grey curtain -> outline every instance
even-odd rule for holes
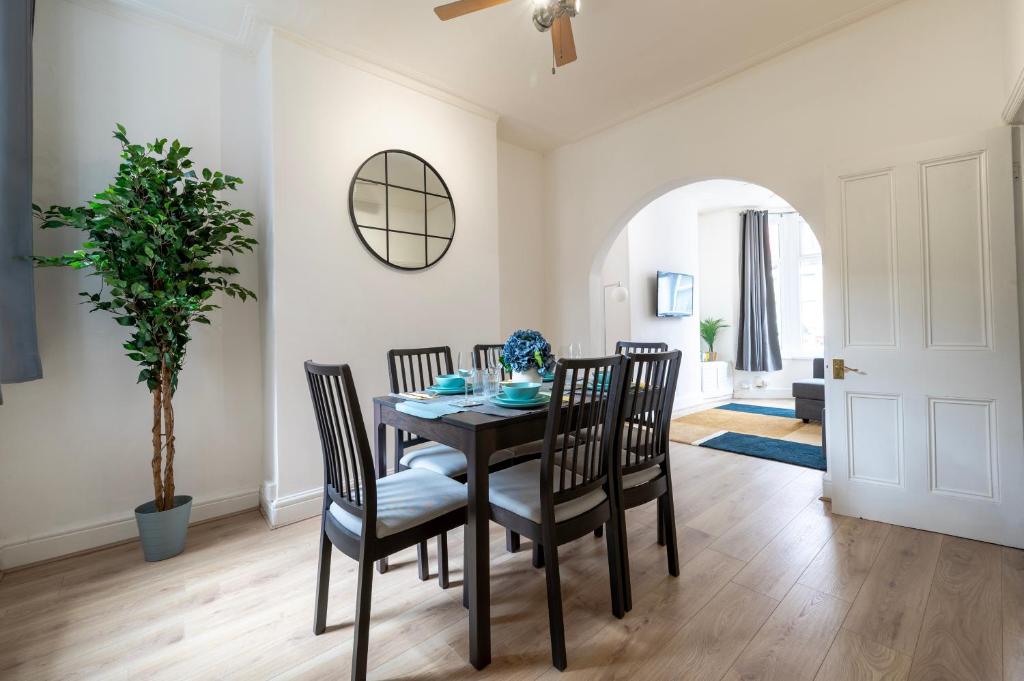
[[[742,280],[737,369],[747,371],[777,371],[782,369],[782,363],[778,330],[777,309],[774,295],[768,221],[768,213],[764,211],[748,211],[743,215],[742,252],[741,276]]]
[[[32,145],[32,34],[35,0],[0,0],[0,384],[20,382],[41,378],[42,373],[36,334],[33,265],[26,258],[32,254],[33,227],[31,207]]]

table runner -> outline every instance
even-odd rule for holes
[[[485,397],[483,404],[470,407],[460,407],[453,403],[463,399],[463,395],[447,396],[439,396],[430,400],[409,400],[397,394],[392,395],[403,400],[395,406],[399,411],[423,418],[434,419],[463,411],[471,411],[499,417],[513,417],[548,410],[547,405],[529,409],[516,409],[504,407],[491,403]]]

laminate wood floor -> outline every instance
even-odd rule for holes
[[[603,541],[588,537],[560,549],[570,668],[562,674],[551,668],[543,572],[531,568],[528,541],[519,554],[506,554],[502,529],[491,526],[493,665],[478,673],[467,662],[467,615],[461,604],[461,531],[449,536],[454,587],[443,592],[434,581],[418,582],[413,550],[396,555],[391,572],[374,577],[369,676],[375,679],[525,679],[640,679],[826,681],[881,680],[1024,681],[1024,552],[935,534],[834,515],[819,499],[820,473],[774,462],[684,445],[674,445],[673,464],[682,575],[669,578],[663,551],[655,544],[654,505],[628,513],[635,609],[621,621],[611,617]],[[256,511],[191,528],[187,553],[170,561],[146,565],[135,543],[10,573],[0,579],[0,679],[218,679],[348,679],[350,665],[355,563],[336,552],[332,574],[327,634],[312,636],[318,519],[270,531]]]

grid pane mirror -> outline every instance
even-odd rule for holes
[[[384,263],[399,269],[416,270],[431,266],[446,254],[454,237],[455,225],[455,210],[447,185],[433,167],[419,156],[406,151],[388,150],[373,155],[360,166],[351,183],[349,200],[350,214],[357,235],[370,252]]]

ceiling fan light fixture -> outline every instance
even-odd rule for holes
[[[550,30],[556,19],[562,16],[575,17],[581,9],[581,0],[533,0],[534,9],[533,14],[533,22],[538,31],[544,32]]]
[[[556,17],[555,6],[551,3],[535,0],[534,6],[533,19],[534,24],[538,31],[544,32],[550,29]]]

